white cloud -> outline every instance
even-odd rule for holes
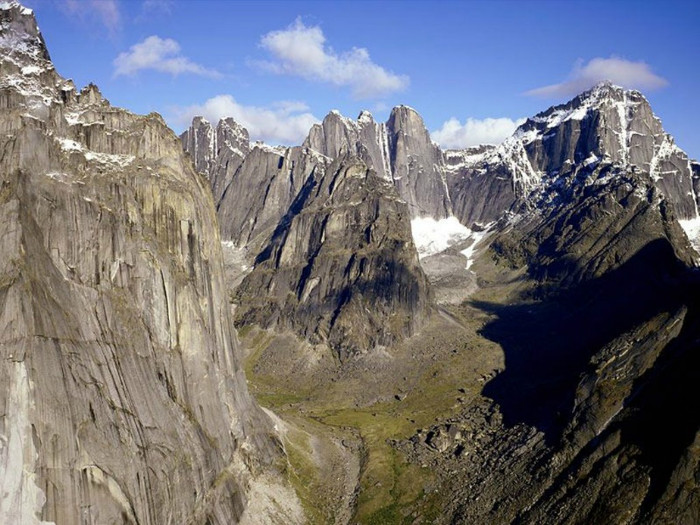
[[[461,149],[482,144],[499,144],[513,133],[518,126],[523,123],[525,119],[512,120],[508,118],[486,118],[482,120],[469,118],[462,125],[457,118],[451,118],[443,124],[441,128],[431,133],[431,137],[444,148],[455,149]]]
[[[305,26],[299,17],[286,29],[267,33],[261,39],[261,46],[273,55],[275,61],[260,63],[264,68],[275,73],[299,76],[309,80],[320,81],[343,87],[350,87],[355,98],[370,98],[405,89],[410,82],[407,76],[394,74],[373,62],[366,48],[355,48],[339,54],[326,44],[326,39],[320,27],[316,26]]]
[[[142,70],[150,69],[161,72],[177,75],[187,73],[215,78],[222,76],[217,71],[203,67],[180,55],[180,46],[174,39],[163,39],[154,35],[130,47],[129,51],[120,53],[113,62],[115,68],[114,76],[124,75],[131,76]]]
[[[66,11],[73,16],[77,16],[82,19],[95,19],[106,27],[108,31],[112,34],[116,33],[121,27],[122,20],[118,0],[64,0],[63,5]]]
[[[631,61],[618,57],[612,56],[608,58],[593,58],[587,64],[580,60],[575,64],[572,71],[564,82],[542,87],[528,91],[527,95],[553,98],[571,96],[575,95],[590,88],[599,82],[607,80],[626,88],[646,90],[658,89],[668,85],[668,81],[652,72],[650,66],[642,61]]]
[[[194,105],[184,108],[174,109],[175,119],[181,126],[189,126],[194,116],[203,116],[212,123],[216,123],[220,118],[231,117],[247,129],[252,140],[262,140],[268,144],[300,145],[307,135],[312,125],[318,123],[319,119],[309,112],[308,106],[302,102],[290,101],[283,101],[274,103],[269,107],[248,106],[240,104],[230,95],[219,95],[209,99],[200,105]]]

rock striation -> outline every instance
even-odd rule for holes
[[[242,518],[258,474],[281,455],[269,421],[249,395],[241,368],[237,341],[225,299],[221,250],[213,201],[207,183],[193,169],[177,138],[158,115],[139,116],[111,106],[93,84],[78,92],[54,70],[32,12],[15,2],[0,3],[0,218],[2,222],[0,280],[0,519],[4,523],[233,523]],[[279,484],[279,507],[269,504],[269,515],[278,513],[295,522],[302,519],[289,490],[269,470],[270,482]]]

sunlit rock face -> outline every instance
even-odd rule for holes
[[[79,92],[55,71],[31,11],[12,1],[0,3],[0,202],[0,357],[0,521],[4,523],[234,523],[244,514],[254,473],[280,455],[266,417],[249,396],[239,364],[237,341],[226,303],[218,228],[209,183],[198,175],[182,151],[181,143],[158,115],[139,116],[111,106],[93,84]]]

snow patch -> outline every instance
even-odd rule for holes
[[[436,220],[430,217],[425,217],[413,219],[411,223],[412,236],[420,258],[439,253],[445,250],[449,247],[461,241],[466,239],[472,234],[471,230],[460,223],[456,217],[452,216],[447,218]]]
[[[700,253],[700,215],[692,219],[679,220],[678,222],[686,234],[696,252]]]
[[[57,140],[64,151],[83,151],[83,146],[79,143],[73,140],[65,138],[58,138]]]
[[[136,157],[132,155],[115,154],[101,153],[88,150],[81,144],[73,140],[65,138],[57,138],[57,140],[63,150],[69,152],[81,152],[87,161],[92,161],[113,166],[124,167],[134,162]]]
[[[444,167],[447,171],[455,171],[467,167],[472,167],[482,162],[494,148],[486,147],[479,147],[462,150],[447,150],[443,151],[446,164]]]
[[[135,161],[135,156],[131,155],[112,154],[100,153],[89,151],[85,153],[86,160],[98,162],[103,164],[116,165],[120,167],[124,167]]]
[[[33,65],[29,65],[31,66],[27,66],[23,67],[21,71],[23,75],[32,75],[37,74],[43,71],[43,68]]]
[[[64,117],[67,123],[71,126],[72,126],[85,123],[81,119],[81,113],[79,112],[65,112]]]
[[[469,270],[471,266],[474,261],[474,256],[477,246],[482,240],[491,230],[495,224],[495,221],[485,225],[481,231],[473,231],[470,236],[472,240],[472,242],[469,247],[459,252],[467,258],[466,269]]]
[[[266,152],[273,153],[280,156],[285,156],[288,148],[284,146],[272,146],[264,143],[260,141],[256,141],[253,145],[253,148],[258,148]]]

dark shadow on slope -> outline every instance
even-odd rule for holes
[[[672,246],[665,238],[651,242],[620,267],[600,277],[557,292],[550,292],[540,302],[505,305],[473,301],[473,306],[497,315],[497,319],[486,325],[481,332],[483,336],[500,344],[505,352],[505,370],[485,386],[484,394],[499,403],[506,425],[524,422],[542,430],[550,444],[558,439],[571,411],[580,374],[585,370],[592,355],[611,340],[661,312],[674,310],[683,300],[682,280],[689,270],[676,258]]]
[[[671,342],[654,366],[635,382],[634,389],[635,395],[626,406],[628,414],[622,424],[622,442],[634,444],[641,452],[640,462],[651,467],[651,483],[641,509],[642,514],[650,511],[669,485],[674,471],[687,448],[691,445],[700,426],[700,303],[699,299],[700,283],[696,278],[685,289],[690,305],[682,331],[678,338]]]
[[[314,170],[310,175],[302,187],[285,214],[280,220],[273,233],[266,247],[256,256],[255,261],[256,266],[261,263],[268,260],[272,255],[275,246],[284,244],[285,239],[289,232],[289,227],[294,217],[301,213],[317,183]]]
[[[638,521],[644,523],[653,521],[664,492],[670,488],[671,499],[663,510],[669,522],[688,522],[685,514],[690,503],[682,494],[683,488],[693,490],[694,485],[686,483],[695,477],[695,465],[693,457],[684,458],[700,426],[700,274],[691,271],[688,278],[682,285],[688,308],[680,335],[668,343],[653,366],[637,379],[622,411],[605,429],[601,434],[586,444],[571,463],[561,472],[535,505],[525,512],[515,523],[534,523],[543,510],[555,506],[569,506],[575,499],[576,491],[560,492],[561,487],[571,480],[585,479],[591,483],[605,483],[601,471],[588,469],[594,458],[617,456],[616,464],[624,473],[641,468],[649,477],[649,485],[639,509],[634,509]],[[589,514],[579,516],[582,522],[598,523],[604,521],[609,512],[618,512],[614,502],[598,501]],[[610,436],[620,432],[619,446],[606,450]],[[613,509],[605,507],[612,502]]]

